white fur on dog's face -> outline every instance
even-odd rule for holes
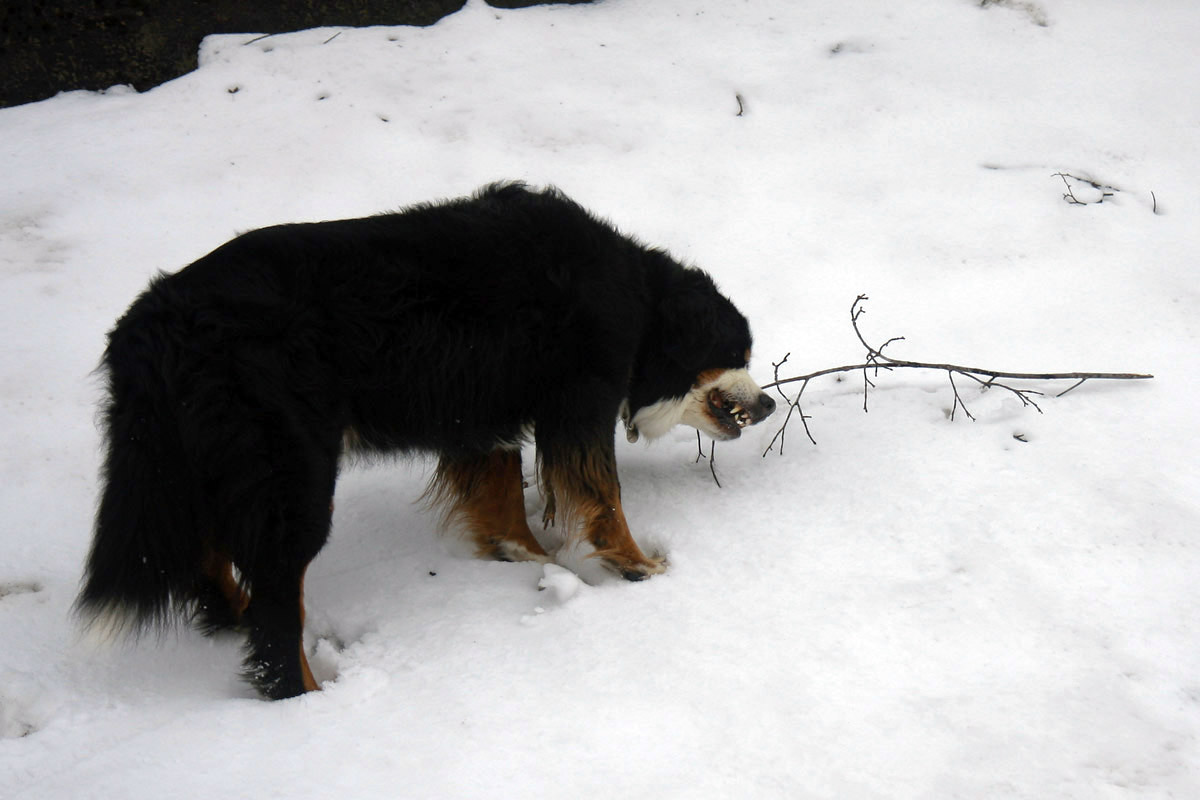
[[[659,401],[639,409],[627,423],[627,433],[631,441],[635,441],[639,433],[651,439],[660,437],[679,424],[690,425],[716,440],[736,439],[740,435],[741,429],[759,421],[769,413],[754,416],[746,410],[756,407],[762,394],[757,383],[752,379],[747,369],[714,370],[701,375],[688,393],[682,397]]]

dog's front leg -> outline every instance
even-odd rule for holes
[[[607,567],[628,580],[639,581],[666,571],[665,558],[646,556],[636,543],[631,533],[622,507],[613,446],[610,436],[585,446],[538,442],[542,457],[543,482],[554,489],[557,507],[563,508],[571,526],[592,545],[595,552],[589,557],[600,558]]]

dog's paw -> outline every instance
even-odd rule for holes
[[[665,557],[630,557],[623,554],[608,552],[598,552],[594,555],[599,558],[606,567],[628,581],[641,581],[665,572],[667,568],[667,562]]]
[[[630,568],[623,568],[620,573],[623,578],[630,581],[641,581],[647,579],[653,575],[664,573],[667,569],[665,557],[656,559],[649,559],[649,564],[640,564]]]
[[[504,540],[497,543],[490,554],[493,560],[508,562],[532,561],[544,564],[553,563],[553,558],[539,547],[539,552],[535,552],[522,543],[510,540]]]

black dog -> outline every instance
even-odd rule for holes
[[[561,508],[608,567],[634,581],[664,569],[635,545],[622,511],[614,452],[614,422],[620,414],[630,438],[661,435],[677,423],[690,424],[718,439],[730,439],[771,413],[775,405],[747,374],[751,338],[747,322],[707,276],[618,233],[559,193],[505,183],[484,188],[477,196],[363,219],[271,227],[242,235],[173,275],[157,277],[114,326],[101,366],[108,380],[104,485],[78,610],[87,621],[117,632],[165,626],[177,611],[207,630],[236,626],[248,633],[247,676],[263,696],[283,699],[316,688],[302,646],[304,573],[328,537],[339,460],[345,450],[376,454],[431,452],[440,458],[430,493],[469,531],[482,557],[550,560],[527,526],[522,497],[520,445],[534,434],[548,520]]]

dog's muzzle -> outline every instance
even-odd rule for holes
[[[707,401],[709,412],[723,426],[735,426],[739,429],[759,423],[773,413],[777,404],[769,395],[760,392],[753,400],[738,400],[725,395],[719,388],[714,388],[708,394]]]

